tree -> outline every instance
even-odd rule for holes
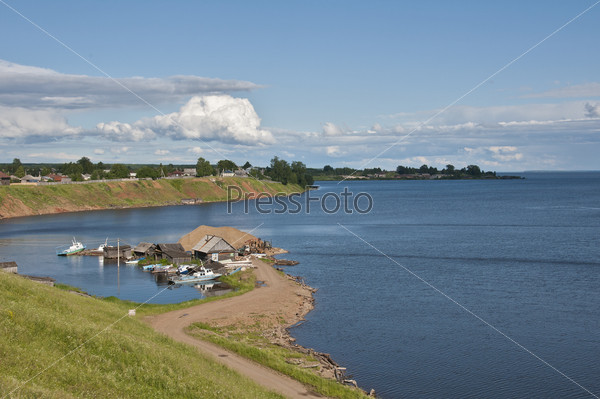
[[[429,171],[429,167],[425,164],[423,165],[419,168],[419,171],[422,173],[428,173]]]
[[[51,174],[52,174],[52,170],[48,167],[43,167],[41,170],[42,177],[43,176],[47,176]]]
[[[271,161],[270,165],[270,169],[268,173],[271,178],[276,181],[283,182],[281,183],[286,184],[290,181],[291,173],[292,175],[292,170],[288,162],[275,156]]]
[[[325,165],[323,169],[323,171],[326,175],[329,174],[333,173],[334,171],[333,167],[329,165]]]
[[[25,170],[23,166],[21,165],[20,164],[14,173],[14,175],[20,178],[23,178],[25,175]]]
[[[237,170],[237,166],[233,161],[229,160],[219,160],[217,164],[217,169],[221,172],[226,170],[233,171]]]
[[[196,169],[196,176],[202,177],[211,175],[215,172],[213,168],[210,164],[210,162],[201,157],[199,157],[197,162]]]
[[[76,162],[80,165],[81,165],[82,169],[82,173],[87,174],[91,174],[94,170],[94,165],[89,158],[85,157],[83,157]]]
[[[481,176],[482,173],[478,165],[468,165],[466,171],[467,174],[473,176],[473,177],[477,177]]]
[[[454,174],[455,170],[455,169],[454,165],[450,164],[446,165],[446,172],[444,173],[449,174]]]
[[[242,166],[242,169],[247,169],[253,166],[252,165],[249,161],[245,161],[247,162]]]
[[[142,166],[136,173],[136,177],[139,178],[149,178],[156,179],[158,176],[158,171],[153,168],[149,166]]]
[[[16,175],[17,170],[22,166],[20,159],[16,158],[14,158],[12,164],[9,168],[10,173]]]
[[[81,176],[83,172],[83,168],[80,164],[71,162],[62,165],[60,169],[63,174],[68,176],[74,181],[81,181],[83,180],[82,176]]]
[[[128,167],[122,164],[112,164],[111,170],[109,174],[109,178],[117,179],[120,178],[128,178],[130,172]]]

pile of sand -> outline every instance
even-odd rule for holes
[[[232,227],[215,227],[202,225],[180,238],[178,242],[183,246],[186,251],[191,251],[194,246],[206,235],[213,235],[222,237],[235,248],[239,248],[248,240],[256,239],[256,237]]]

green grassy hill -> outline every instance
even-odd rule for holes
[[[181,204],[182,199],[199,198],[206,202],[227,200],[227,186],[237,186],[245,193],[256,193],[264,192],[274,195],[278,193],[287,194],[304,191],[300,186],[260,181],[250,178],[194,178],[190,179],[169,179],[77,184],[34,186],[22,186],[18,185],[0,186],[0,218],[4,218],[86,210],[172,205]],[[239,191],[231,191],[232,195],[237,198]]]
[[[54,398],[94,397],[99,398],[225,398],[280,398],[277,394],[269,393],[249,380],[203,356],[192,348],[175,342],[157,333],[138,319],[127,316],[128,305],[78,295],[30,281],[17,276],[0,272],[0,397],[21,398],[37,397]]]

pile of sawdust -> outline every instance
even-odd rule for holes
[[[183,246],[186,251],[191,251],[194,246],[206,235],[215,235],[223,238],[235,248],[239,248],[248,240],[256,239],[256,237],[232,227],[215,227],[202,225],[180,238],[178,242]]]

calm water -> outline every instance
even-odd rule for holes
[[[331,354],[364,389],[374,388],[383,398],[446,397],[475,398],[586,398],[592,395],[532,355],[536,355],[597,396],[600,391],[600,173],[535,173],[522,180],[498,181],[442,181],[321,183],[321,190],[309,194],[315,198],[329,191],[340,192],[345,185],[354,193],[362,191],[372,194],[375,208],[367,215],[324,214],[313,201],[310,214],[288,215],[260,214],[251,207],[246,215],[242,203],[235,204],[232,214],[227,214],[225,204],[109,211],[14,219],[0,222],[0,260],[16,260],[22,273],[48,275],[101,296],[115,295],[141,302],[160,292],[151,302],[173,302],[200,296],[200,291],[190,287],[163,291],[152,276],[133,267],[100,264],[97,258],[83,257],[60,258],[54,255],[54,247],[68,242],[73,235],[91,247],[120,236],[121,242],[173,242],[200,224],[236,226],[290,250],[287,258],[299,260],[301,264],[287,270],[302,277],[317,289],[315,310],[308,315],[307,322],[292,330],[299,343]]]

